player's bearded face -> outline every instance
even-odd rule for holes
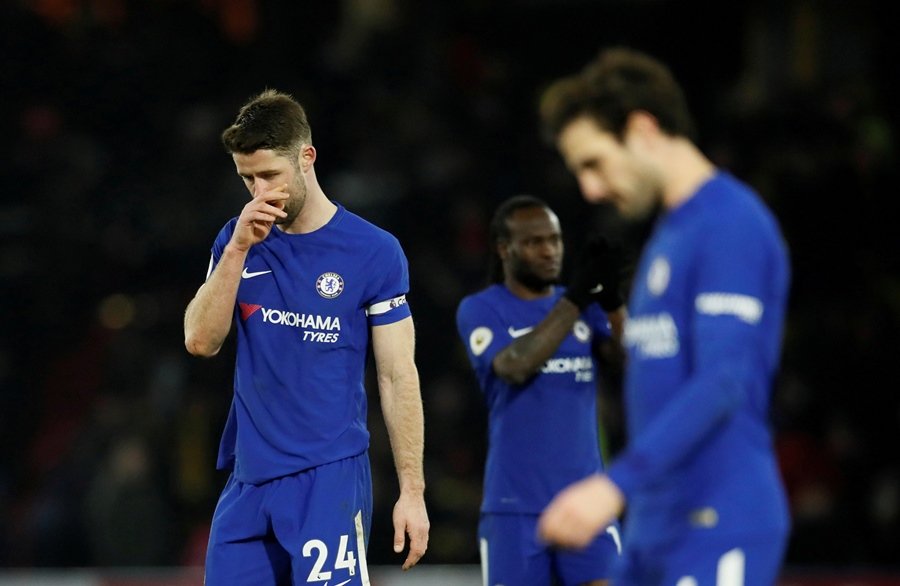
[[[510,270],[514,279],[532,291],[542,291],[547,287],[559,282],[559,270],[544,270],[540,266],[532,264],[522,257],[515,255],[511,255],[508,261],[510,266]]]
[[[641,146],[625,137],[624,141],[611,132],[603,129],[589,117],[581,117],[571,122],[562,130],[558,139],[558,146],[568,166],[576,176],[583,196],[588,202],[613,204],[623,216],[632,219],[639,219],[647,216],[653,212],[661,195],[661,182],[655,169],[647,160]]]
[[[296,218],[302,210],[305,204],[307,197],[307,189],[305,181],[299,165],[294,165],[293,179],[289,183],[287,190],[291,196],[285,202],[283,210],[288,214],[283,218],[276,218],[275,223],[289,226]]]
[[[629,157],[629,163],[622,175],[622,180],[616,188],[617,193],[614,200],[620,213],[627,218],[635,220],[641,220],[648,217],[653,213],[661,199],[662,188],[655,170],[633,157]]]

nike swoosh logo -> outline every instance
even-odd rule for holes
[[[509,335],[513,338],[517,338],[529,333],[533,330],[533,327],[528,327],[517,329],[509,326],[508,331]]]
[[[270,270],[255,272],[249,272],[245,266],[242,273],[242,278],[247,279],[266,274],[273,272]]]
[[[348,579],[344,581],[334,585],[335,586],[343,586],[350,582],[351,580],[352,579]],[[328,586],[328,583],[326,582],[325,586]]]

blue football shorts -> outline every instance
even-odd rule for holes
[[[258,485],[242,483],[231,476],[222,492],[213,517],[207,553],[205,582],[207,586],[259,586],[268,585],[369,586],[365,554],[371,524],[372,502],[371,477],[368,456],[365,452],[359,455],[283,477]]]
[[[771,586],[776,584],[787,542],[786,532],[776,532],[771,535],[729,538],[713,535],[699,536],[693,535],[675,544],[664,547],[644,548],[627,545],[614,582],[615,586],[642,586],[655,585],[688,586]]]
[[[621,546],[618,523],[611,526],[584,549],[572,550],[554,548],[540,541],[537,536],[537,514],[482,513],[479,525],[479,540],[483,586],[549,586],[553,577],[563,586],[573,586],[596,580],[609,578],[618,559]]]

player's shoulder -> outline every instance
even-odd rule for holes
[[[711,183],[715,196],[708,199],[708,207],[711,212],[716,213],[726,211],[730,212],[726,216],[749,221],[758,220],[764,217],[771,217],[771,212],[759,193],[753,187],[726,171],[719,171]]]
[[[458,303],[457,316],[465,316],[475,314],[492,309],[498,306],[502,303],[503,289],[502,285],[497,284],[493,284],[481,290],[466,296]]]
[[[341,216],[338,226],[340,230],[348,236],[368,243],[373,246],[400,246],[399,240],[392,233],[344,207],[340,205],[338,212]]]
[[[459,306],[466,305],[474,305],[493,304],[498,303],[504,292],[504,287],[499,284],[492,284],[478,291],[465,296],[460,302]]]
[[[218,246],[223,248],[230,240],[233,234],[238,220],[237,216],[230,219],[222,226],[217,234],[215,241]]]
[[[219,235],[226,235],[230,236],[234,231],[237,224],[239,218],[238,216],[234,216],[225,223],[220,230]]]
[[[707,187],[708,191],[703,199],[703,231],[711,235],[736,236],[742,237],[753,234],[777,237],[780,231],[776,217],[759,194],[749,185],[725,171],[719,171]]]

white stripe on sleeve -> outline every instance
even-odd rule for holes
[[[401,295],[388,300],[377,302],[369,306],[366,310],[366,316],[378,316],[383,315],[398,307],[406,304],[406,299],[405,295]]]
[[[759,322],[764,310],[762,302],[758,299],[747,295],[719,292],[703,293],[697,296],[695,302],[695,308],[699,313],[709,315],[732,315],[750,324],[755,324]]]

